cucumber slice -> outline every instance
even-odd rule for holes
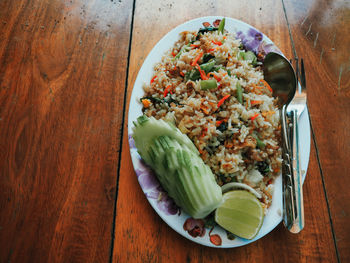
[[[180,132],[176,127],[161,120],[157,120],[153,118],[142,117],[138,119],[134,129],[134,134],[135,144],[141,156],[145,161],[155,172],[160,183],[177,205],[194,218],[204,218],[220,205],[222,198],[222,192],[220,186],[216,183],[215,178],[210,168],[203,161],[200,157],[197,150],[194,145],[188,137]]]
[[[135,145],[139,153],[146,162],[147,163],[151,162],[152,160],[148,153],[148,150],[153,139],[154,139],[162,135],[166,135],[177,140],[181,145],[186,145],[192,152],[198,153],[197,149],[190,139],[172,124],[161,120],[157,120],[153,117],[148,117],[142,114],[137,120],[137,122],[134,122],[133,133],[133,137],[135,141]]]

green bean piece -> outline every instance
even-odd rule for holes
[[[237,58],[240,60],[245,60],[245,52],[244,51],[241,51],[237,54]]]
[[[182,47],[178,54],[175,56],[175,59],[178,59],[183,52],[190,46],[190,43]]]
[[[255,140],[256,138],[257,143],[257,147],[260,149],[264,149],[266,145],[265,144],[265,143],[261,141],[259,137],[256,135],[254,135]]]
[[[197,68],[193,68],[193,69],[185,74],[185,81],[191,80],[194,81],[199,80],[201,78],[200,75],[200,74]]]
[[[210,79],[208,80],[201,80],[200,83],[201,90],[207,90],[216,89],[217,87],[217,81],[214,79]]]
[[[211,59],[210,61],[204,64],[202,64],[201,63],[200,68],[205,71],[206,75],[207,74],[212,71],[212,70],[216,63],[215,59]]]
[[[224,33],[225,22],[225,18],[223,18],[220,22],[218,29],[218,32],[222,34]]]
[[[243,103],[243,90],[241,85],[238,81],[236,85],[237,93],[237,99],[242,105]]]

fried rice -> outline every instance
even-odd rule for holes
[[[232,182],[245,184],[253,188],[259,193],[261,202],[267,207],[271,205],[274,179],[280,174],[281,159],[279,111],[277,105],[277,100],[272,95],[272,90],[264,80],[261,64],[252,57],[244,57],[248,52],[234,34],[226,31],[220,32],[214,29],[195,32],[186,31],[181,33],[179,39],[170,50],[163,55],[161,62],[154,66],[154,73],[150,82],[143,87],[145,94],[140,100],[143,105],[143,111],[145,115],[166,120],[173,123],[185,134],[191,139],[199,151],[201,157],[214,173],[218,184],[222,185]]]

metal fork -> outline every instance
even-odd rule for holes
[[[300,79],[301,85],[298,85],[295,96],[289,105],[287,109],[287,113],[291,121],[290,128],[290,140],[291,160],[293,176],[292,180],[293,184],[292,186],[296,194],[294,202],[295,218],[295,223],[290,231],[294,233],[300,232],[304,227],[304,209],[303,202],[302,179],[302,174],[300,162],[300,156],[299,152],[300,150],[298,128],[298,122],[299,118],[304,111],[306,107],[307,98],[306,89],[306,82],[304,64],[302,58],[300,64],[300,73],[299,70],[299,63],[298,58],[295,58],[296,64],[296,71],[297,79],[301,78]]]

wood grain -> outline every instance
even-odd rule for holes
[[[330,1],[317,1],[309,0],[302,4],[297,1],[286,1],[286,7],[297,51],[299,57],[304,57],[307,76],[308,102],[322,169],[337,245],[341,262],[347,262],[350,257],[350,227],[349,223],[350,217],[350,193],[348,189],[350,182],[350,165],[349,161],[350,151],[350,106],[349,102],[350,96],[350,6],[350,2],[338,0]]]
[[[33,0],[0,1],[0,171],[1,175],[0,192],[0,262],[105,262],[109,259],[121,131],[126,68],[133,1]]]
[[[291,234],[281,225],[264,238],[247,246],[233,249],[222,249],[208,248],[189,241],[174,231],[161,220],[148,203],[139,185],[131,163],[127,137],[127,127],[124,123],[124,134],[117,206],[115,240],[113,255],[113,262],[264,262],[336,262],[336,256],[322,183],[315,154],[315,149],[312,144],[309,168],[304,190],[305,197],[306,227],[300,235]],[[281,2],[271,1],[251,1],[248,6],[245,2],[235,1],[204,1],[198,2],[176,1],[155,1],[147,4],[140,1],[136,1],[128,85],[128,102],[132,88],[139,69],[150,50],[164,34],[179,24],[196,17],[218,14],[242,20],[258,28],[272,39],[289,58],[292,54],[288,32]]]

